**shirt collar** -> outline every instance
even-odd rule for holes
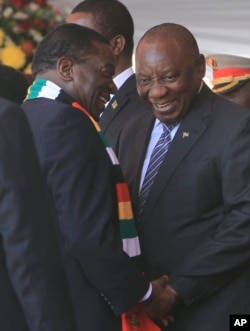
[[[130,67],[128,68],[119,74],[115,77],[114,78],[113,80],[118,90],[121,87],[125,81],[134,73],[132,67]]]
[[[199,94],[204,84],[203,80],[202,79],[201,83],[198,93]]]

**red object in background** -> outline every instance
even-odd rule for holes
[[[47,1],[45,0],[35,0],[34,2],[40,6],[41,7],[46,7],[47,5]]]
[[[23,41],[21,45],[21,48],[25,54],[29,56],[32,55],[33,55],[35,49],[35,45],[30,41],[26,40],[28,41]]]
[[[12,3],[15,7],[16,5],[16,8],[21,9],[27,4],[28,4],[28,0],[9,0],[11,5]]]
[[[24,31],[28,31],[32,26],[32,21],[29,19],[24,19],[19,21],[21,22],[19,23],[22,28]]]

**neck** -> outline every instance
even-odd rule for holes
[[[128,59],[124,57],[121,57],[117,58],[115,74],[114,78],[115,77],[128,68],[132,66],[132,59]]]

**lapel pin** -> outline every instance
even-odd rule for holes
[[[183,138],[188,138],[189,136],[189,132],[184,131],[182,135]]]
[[[117,100],[114,100],[112,103],[112,108],[115,109],[116,109],[118,105]]]

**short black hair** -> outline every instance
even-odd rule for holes
[[[27,92],[29,85],[28,81],[24,75],[19,71],[12,67],[2,64],[0,64],[0,96],[18,104],[21,104],[25,98],[27,94]]]
[[[127,56],[132,57],[134,45],[134,24],[133,19],[130,13],[124,4],[123,4],[117,0],[86,0],[81,2],[73,9],[71,13],[90,13],[94,18],[94,23],[98,32],[102,34],[108,41],[119,34],[124,36],[126,43],[125,42],[124,52]]]
[[[109,45],[107,40],[102,36],[95,31],[77,24],[67,23],[58,26],[47,34],[39,44],[35,53],[32,64],[32,73],[35,78],[37,74],[45,72],[50,69],[55,69],[57,64],[58,59],[61,57],[67,57],[73,60],[74,62],[79,63],[83,60],[83,58],[96,51],[96,46],[95,48],[94,42],[98,42],[103,43]]]

